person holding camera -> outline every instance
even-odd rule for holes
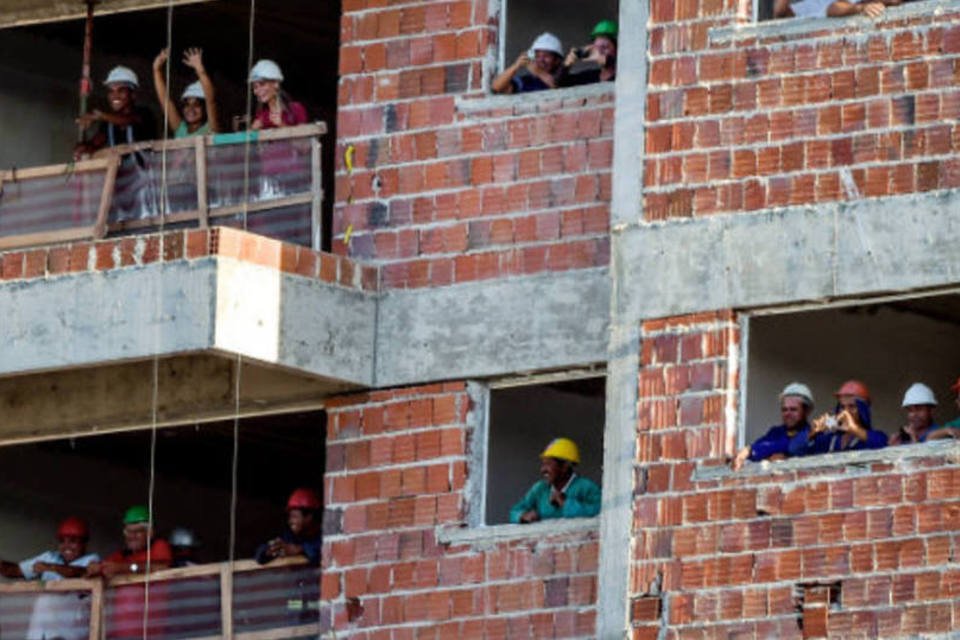
[[[590,35],[591,43],[583,47],[571,49],[563,63],[564,72],[561,78],[561,86],[576,86],[601,82],[613,82],[616,77],[616,67],[618,26],[616,21],[607,19],[599,22],[594,28]],[[582,70],[574,71],[574,66],[581,62],[586,63]]]
[[[512,65],[496,76],[491,83],[491,88],[494,93],[501,94],[523,93],[553,89],[557,87],[559,74],[562,70],[562,61],[563,51],[561,41],[554,35],[548,32],[544,32],[536,38],[529,51],[523,52]]]
[[[870,393],[865,384],[858,380],[847,380],[835,393],[838,402],[833,414],[826,413],[812,421],[811,427],[800,432],[790,441],[789,453],[793,456],[855,450],[884,448],[887,444],[887,435],[881,431],[872,428],[870,409]]]

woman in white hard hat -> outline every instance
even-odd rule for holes
[[[165,112],[169,129],[173,132],[175,138],[181,138],[193,135],[202,135],[218,132],[218,112],[213,84],[206,71],[202,59],[202,48],[189,48],[184,52],[182,63],[195,71],[198,80],[188,85],[182,94],[180,101],[183,116],[170,99],[165,80],[165,66],[170,52],[164,48],[156,57],[153,64],[153,77],[155,90],[161,107]]]
[[[552,89],[557,86],[559,74],[562,69],[563,51],[559,38],[548,32],[544,32],[536,38],[529,52],[523,52],[513,64],[493,79],[490,87],[494,93],[506,94],[538,91]]]
[[[104,83],[108,93],[107,97],[109,111],[94,110],[77,118],[77,123],[87,128],[95,123],[99,127],[89,141],[78,145],[75,149],[75,157],[79,157],[96,151],[107,146],[114,146],[155,139],[157,133],[155,120],[149,109],[136,104],[135,94],[139,86],[138,77],[134,71],[124,66],[117,66],[112,69]]]
[[[250,73],[249,79],[253,92],[259,103],[259,108],[250,127],[255,130],[303,124],[308,123],[308,114],[303,104],[292,100],[281,88],[281,83],[284,78],[279,66],[272,60],[262,59],[255,64]]]

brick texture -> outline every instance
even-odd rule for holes
[[[506,99],[488,107],[483,90],[484,58],[495,49],[498,17],[487,15],[487,1],[428,2],[397,5],[393,3],[345,3],[342,23],[341,80],[339,97],[336,195],[333,250],[382,267],[383,286],[390,288],[427,287],[516,275],[604,266],[609,262],[609,207],[611,188],[613,92],[587,95],[556,92],[556,99]],[[344,164],[348,147],[353,149],[352,171]]]
[[[182,230],[109,239],[100,241],[86,241],[14,251],[0,252],[0,281],[56,277],[71,273],[111,270],[162,262],[188,261],[210,257],[227,257],[268,267],[293,275],[298,275],[349,288],[370,291],[379,290],[379,270],[376,266],[362,265],[347,257],[317,251],[252,233],[225,227],[218,227],[206,230]]]
[[[875,22],[867,31],[860,22],[838,20],[826,31],[764,37],[762,33],[721,41],[708,38],[708,29],[745,20],[735,12],[747,4],[702,0],[652,0],[644,205],[646,219],[657,220],[956,188],[960,185],[960,130],[955,123],[960,112],[960,89],[955,81],[960,39],[955,12]]]
[[[733,445],[727,443],[726,412],[734,409],[739,336],[732,311],[645,322],[643,326],[637,431],[638,443],[634,512],[635,555],[631,564],[631,617],[633,638],[654,638],[665,624],[674,638],[862,638],[909,637],[953,631],[960,600],[960,568],[954,558],[960,529],[960,470],[949,453],[895,462],[877,461],[848,465],[822,457],[822,465],[793,472],[770,468],[768,473],[732,474],[709,480],[695,480],[695,468],[721,464]]]
[[[469,431],[466,420],[469,400],[464,383],[445,383],[414,388],[383,391],[338,398],[328,406],[327,465],[325,480],[326,531],[323,550],[322,606],[324,623],[340,638],[590,638],[594,636],[598,546],[596,532],[569,534],[475,546],[437,544],[437,526],[463,526]],[[351,620],[347,607],[355,598],[364,612]]]

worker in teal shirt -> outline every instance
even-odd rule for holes
[[[541,465],[540,469],[542,477],[510,511],[510,522],[524,524],[546,519],[592,517],[599,513],[601,504],[601,490],[593,481],[576,474],[575,469],[580,460],[578,447],[572,440],[565,438],[557,438],[552,441],[541,454]]]

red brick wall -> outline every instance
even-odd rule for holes
[[[845,465],[823,455],[814,469],[724,475],[716,479],[694,479],[695,467],[723,464],[726,412],[734,408],[739,337],[733,314],[719,313],[643,323],[638,431],[638,457],[634,521],[635,551],[631,579],[631,615],[633,638],[656,638],[664,625],[674,638],[796,638],[805,637],[870,638],[945,632],[956,628],[960,606],[960,568],[953,559],[960,536],[960,473],[953,455],[931,453],[919,458]],[[837,603],[829,605],[830,588],[838,591]]]
[[[652,0],[645,176],[645,216],[652,220],[960,187],[960,131],[955,122],[960,112],[960,95],[955,68],[960,46],[960,30],[954,12],[878,22],[869,26],[858,20],[837,20],[822,31],[797,35],[743,36],[724,42],[709,40],[708,27],[731,25],[735,20],[732,9],[715,0]],[[843,171],[848,171],[856,190],[844,187]]]
[[[461,526],[465,521],[470,429],[466,426],[469,400],[464,383],[446,383],[414,388],[380,391],[340,398],[328,405],[327,467],[324,486],[327,529],[323,552],[322,599],[326,624],[335,628],[338,638],[590,638],[594,634],[598,545],[596,532],[569,533],[474,546],[441,544],[437,542],[437,526]]]
[[[556,92],[557,99],[543,102],[520,98],[489,108],[474,107],[483,96],[484,58],[496,47],[498,17],[487,15],[489,0],[419,2],[399,6],[376,0],[345,0],[342,19],[334,251],[383,266],[383,282],[386,287],[422,287],[523,274],[607,265],[609,258],[608,237],[613,118],[613,95],[563,99],[569,92]],[[355,150],[352,172],[345,165],[345,153],[351,145]]]

